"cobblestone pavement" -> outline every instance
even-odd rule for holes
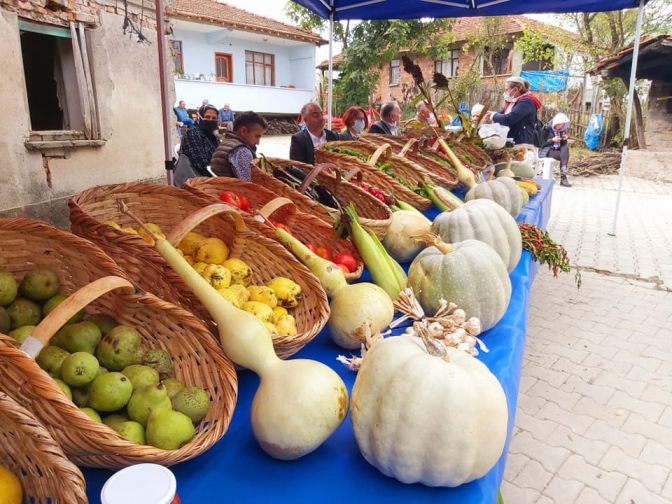
[[[672,295],[672,261],[671,244],[672,187],[632,178],[625,178],[616,236],[611,235],[618,177],[573,179],[574,188],[554,187],[552,216],[548,226],[551,236],[564,245],[582,272],[583,286],[577,291],[573,274],[563,274],[557,279],[545,268],[540,269],[532,289],[527,339],[514,432],[501,491],[506,504],[647,504],[672,503]]]

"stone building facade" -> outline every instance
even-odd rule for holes
[[[0,108],[3,112],[0,130],[0,216],[22,216],[46,220],[62,228],[68,228],[67,199],[91,186],[142,180],[165,180],[159,70],[153,2],[102,0],[0,0],[0,44],[4,49],[2,85],[0,89]],[[139,43],[139,36],[129,34],[129,26],[135,26],[148,43]]]

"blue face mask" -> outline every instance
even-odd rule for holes
[[[361,133],[364,130],[365,126],[365,121],[362,119],[355,119],[353,123],[353,128],[357,133]]]

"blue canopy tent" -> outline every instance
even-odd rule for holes
[[[323,18],[329,20],[329,77],[328,108],[331,112],[333,88],[332,78],[333,64],[333,22],[343,20],[368,20],[464,17],[473,16],[500,16],[518,14],[587,12],[604,12],[639,7],[637,20],[630,81],[628,95],[624,143],[619,172],[619,182],[611,235],[615,235],[625,164],[625,156],[628,146],[639,45],[644,7],[648,0],[562,0],[554,2],[547,0],[292,0]],[[331,127],[331,113],[328,120]]]

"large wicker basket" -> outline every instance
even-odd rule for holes
[[[431,181],[432,177],[420,166],[393,154],[390,146],[386,144],[376,146],[368,142],[352,141],[339,141],[320,145],[314,150],[317,163],[332,163],[336,165],[342,170],[349,171],[355,168],[360,169],[364,175],[364,182],[377,187],[389,194],[413,206],[422,211],[429,209],[433,204],[430,200],[414,192],[411,188],[422,186],[426,182]],[[396,175],[406,183],[409,187],[403,184],[398,180],[386,174],[375,166],[377,161],[388,162]],[[341,148],[356,151],[369,157],[369,161],[364,161],[354,156],[328,150],[332,148]]]
[[[413,138],[407,139],[390,135],[368,134],[362,136],[360,140],[371,144],[377,147],[387,143],[390,145],[394,153],[401,158],[407,159],[421,166],[428,172],[433,183],[449,190],[453,189],[460,184],[456,171],[447,159],[445,161],[439,157],[438,153],[427,146],[425,150],[420,150],[422,139]]]
[[[322,171],[315,176],[318,183],[325,186],[344,205],[353,203],[363,228],[373,232],[381,239],[385,236],[391,223],[392,211],[387,205],[369,193],[340,177],[340,173],[336,175]],[[254,162],[252,177],[253,182],[295,202],[298,208],[305,212],[319,216],[331,224],[334,223],[333,210],[329,209],[305,196],[257,167],[263,162],[257,158]],[[285,168],[291,165],[301,169],[309,174],[315,167],[311,165],[292,160],[277,158],[265,158],[268,163],[279,168]]]
[[[108,220],[116,221],[122,227],[138,225],[119,208],[119,202],[125,203],[130,210],[145,223],[151,222],[160,226],[174,245],[180,242],[181,236],[170,235],[176,231],[193,230],[207,237],[219,237],[229,246],[230,256],[245,261],[253,270],[252,284],[264,285],[277,276],[288,277],[301,286],[303,298],[299,305],[291,312],[296,320],[298,333],[293,336],[273,336],[274,347],[279,357],[285,358],[297,352],[317,335],[326,324],[330,313],[327,297],[317,278],[278,242],[259,235],[247,229],[241,216],[236,210],[226,205],[218,205],[226,215],[211,215],[209,202],[184,190],[172,186],[136,183],[94,187],[71,199],[69,203],[71,226],[74,233],[94,242],[119,264],[140,287],[166,300],[180,305],[207,323],[214,338],[219,341],[219,333],[211,316],[190,289],[150,244],[138,236],[125,233],[103,223]]]
[[[183,188],[211,203],[218,203],[221,192],[232,191],[249,199],[255,209],[266,218],[270,217],[288,226],[293,234],[304,243],[311,243],[317,246],[323,246],[333,251],[334,255],[342,252],[350,254],[358,259],[358,267],[356,271],[345,274],[346,280],[352,281],[360,277],[363,271],[363,262],[356,249],[349,240],[342,238],[335,239],[335,228],[316,216],[298,210],[295,203],[289,199],[280,197],[270,190],[256,184],[229,177],[198,177],[187,180]],[[276,240],[275,231],[268,225],[255,219],[252,214],[242,213],[246,223],[250,228],[272,240]]]
[[[41,423],[27,410],[5,393],[0,391],[0,464],[15,474],[22,484],[24,502],[35,504],[82,504],[89,503],[85,491],[86,485],[83,475],[75,465],[68,460],[60,447]]]
[[[171,355],[176,377],[185,383],[205,389],[210,395],[211,405],[205,418],[198,424],[196,438],[178,450],[168,451],[132,443],[106,426],[91,419],[69,400],[51,377],[38,366],[33,359],[17,348],[10,337],[0,334],[0,389],[33,413],[49,431],[70,459],[79,465],[115,469],[142,462],[151,462],[169,466],[194,457],[206,451],[224,435],[230,422],[237,398],[237,378],[233,366],[202,322],[184,310],[149,294],[124,294],[117,290],[103,295],[88,304],[86,313],[101,313],[114,317],[118,323],[133,326],[141,333],[144,349],[162,348]],[[41,222],[15,218],[0,220],[0,268],[12,272],[19,282],[28,270],[47,267],[57,273],[61,282],[61,294],[81,292],[104,278],[112,278],[134,290],[124,272],[107,256],[90,242]],[[47,316],[34,332],[49,337],[58,330]]]

